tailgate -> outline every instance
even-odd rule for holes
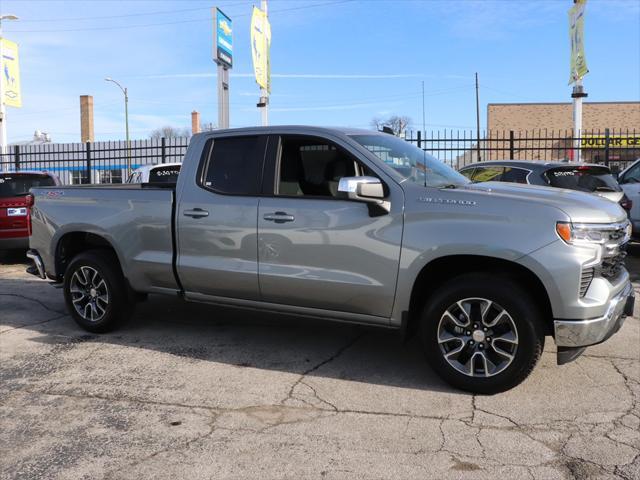
[[[28,226],[28,210],[26,201],[24,196],[9,197],[0,198],[0,238],[21,238],[29,235]]]

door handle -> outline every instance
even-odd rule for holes
[[[184,216],[195,218],[199,218],[208,217],[209,213],[209,212],[200,208],[195,208],[191,210],[185,210],[183,213]]]
[[[263,216],[264,220],[270,221],[274,221],[276,223],[280,223],[293,222],[296,218],[292,215],[288,214],[284,212],[279,211],[271,214],[266,214]]]

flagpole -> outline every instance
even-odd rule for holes
[[[269,93],[267,89],[261,87],[260,92],[260,99],[259,103],[261,111],[262,126],[268,126],[268,115]],[[261,0],[261,8],[264,13],[264,17],[266,22],[267,16],[267,0]],[[266,44],[267,40],[266,35],[263,35],[263,40]],[[267,44],[262,52],[267,52],[268,50]],[[266,68],[269,68],[268,64]]]

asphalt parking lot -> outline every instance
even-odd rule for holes
[[[470,479],[640,478],[640,322],[637,314],[627,320],[622,330],[605,344],[589,349],[579,360],[563,367],[556,367],[553,342],[548,341],[541,363],[524,385],[497,396],[475,396],[450,389],[429,370],[415,341],[405,346],[387,332],[310,321],[296,317],[283,318],[184,303],[174,298],[150,298],[122,330],[106,335],[89,334],[79,329],[65,312],[61,290],[25,273],[20,255],[0,259],[0,478],[123,479],[317,478]],[[635,248],[629,264],[640,292],[640,248]]]

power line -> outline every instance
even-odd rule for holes
[[[92,31],[114,30],[121,29],[143,28],[148,27],[180,24],[204,22],[210,22],[211,18],[204,18],[200,19],[182,20],[167,22],[162,22],[145,24],[97,27],[89,27],[65,29],[26,30],[6,30],[10,33],[48,33],[69,32]],[[338,0],[334,1],[314,4],[280,9],[271,10],[270,14],[287,12],[325,6],[342,4],[356,1],[354,0]],[[244,13],[233,15],[233,19],[243,17],[248,17],[252,13]]]
[[[196,8],[173,10],[169,10],[150,12],[144,12],[127,14],[89,17],[75,17],[69,18],[65,17],[45,19],[30,19],[20,20],[20,23],[62,22],[81,21],[111,19],[144,16],[148,16],[180,13],[196,11],[210,11],[211,7],[201,7]],[[246,2],[239,0],[229,4],[221,5],[222,6],[229,6]]]

